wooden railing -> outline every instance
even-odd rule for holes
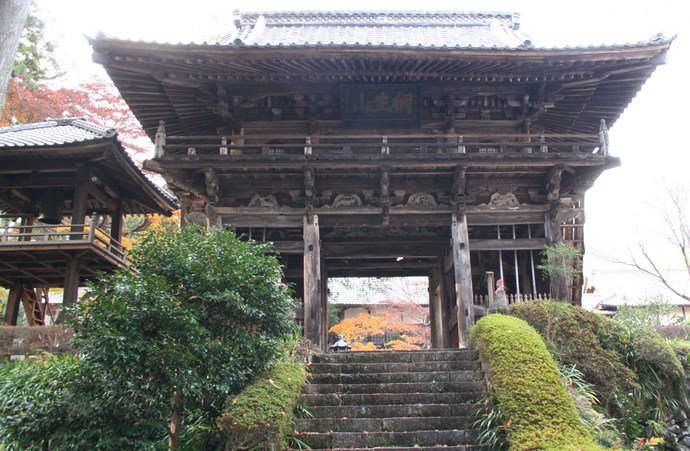
[[[518,294],[513,293],[513,294],[506,294],[509,306],[511,304],[530,301],[535,300],[546,300],[551,299],[550,294],[546,293],[522,293]],[[486,294],[474,294],[474,305],[489,307],[489,296]]]
[[[72,330],[65,327],[52,325],[39,327],[25,326],[0,326],[0,356],[27,355],[37,354],[45,352],[54,353],[73,352],[71,341],[74,335]]]
[[[104,249],[113,257],[122,263],[126,263],[127,255],[126,248],[106,232],[96,226],[96,221],[94,220],[89,224],[51,225],[40,224],[8,226],[0,229],[0,250],[4,246],[33,245],[37,243],[88,243]]]
[[[443,154],[471,154],[550,153],[593,154],[608,155],[608,130],[602,120],[600,134],[551,134],[547,135],[509,134],[433,134],[383,135],[367,134],[337,135],[315,135],[309,136],[289,134],[273,135],[263,134],[254,136],[244,135],[166,136],[163,122],[159,127],[155,141],[157,158],[165,156],[227,155],[231,157],[237,155],[372,155]]]

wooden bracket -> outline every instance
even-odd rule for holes
[[[380,182],[381,188],[381,194],[380,198],[382,210],[382,221],[383,225],[390,225],[390,177],[389,168],[385,167],[382,169]]]
[[[213,168],[205,168],[204,171],[205,177],[206,191],[209,202],[213,203],[217,203],[219,199],[220,193],[220,184],[218,176]]]

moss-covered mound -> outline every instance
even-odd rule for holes
[[[286,433],[290,432],[293,411],[302,388],[306,380],[306,371],[302,365],[295,363],[278,363],[263,377],[253,383],[232,400],[218,422],[220,427],[227,439],[226,444],[226,449],[238,450],[253,449],[271,449],[275,445],[281,442]]]
[[[481,319],[471,330],[471,341],[478,350],[486,371],[489,390],[500,404],[503,414],[509,419],[508,438],[512,450],[601,450],[581,423],[574,405],[559,374],[555,363],[539,334],[528,324],[519,318],[493,313]]]
[[[510,314],[526,321],[541,334],[550,350],[562,364],[576,367],[595,388],[601,399],[605,399],[615,391],[626,392],[632,390],[637,384],[635,374],[626,366],[617,352],[603,347],[599,336],[609,335],[605,318],[566,303],[549,301],[533,301],[511,305]]]

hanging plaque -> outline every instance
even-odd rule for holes
[[[345,85],[342,89],[343,118],[346,123],[359,126],[374,127],[380,126],[403,127],[415,126],[419,124],[420,88],[415,85]]]

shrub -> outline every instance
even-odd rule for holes
[[[47,446],[50,441],[48,437],[55,431],[60,428],[72,405],[70,397],[71,392],[69,383],[79,372],[79,362],[77,358],[66,354],[55,356],[46,354],[42,356],[34,356],[24,360],[4,364],[0,364],[0,449],[24,449],[33,444],[38,447]]]
[[[525,321],[502,314],[492,314],[481,319],[471,330],[471,340],[478,350],[485,366],[489,390],[498,402],[503,413],[510,423],[508,430],[508,439],[513,450],[561,449],[600,450],[581,422],[574,405],[559,374],[555,363],[538,333]]]
[[[636,376],[623,362],[621,356],[614,351],[603,347],[599,337],[604,331],[605,318],[566,303],[547,301],[532,301],[511,306],[510,314],[527,321],[531,325],[541,334],[550,350],[563,365],[574,366],[583,373],[586,380],[593,385],[600,399],[605,400],[618,390],[625,392],[633,389],[636,385]]]
[[[250,385],[231,401],[218,422],[226,438],[226,449],[238,450],[253,449],[271,449],[271,446],[280,443],[283,437],[290,432],[292,424],[292,415],[302,388],[306,379],[306,371],[302,365],[295,363],[288,363],[280,362],[270,369],[267,374]]]
[[[9,392],[10,399],[5,399],[6,415],[22,416],[19,423],[5,423],[14,435],[24,433],[19,428],[34,432],[22,445],[34,448],[48,442],[54,449],[216,449],[221,435],[216,422],[229,396],[235,395],[273,363],[295,331],[294,304],[286,287],[280,283],[282,274],[278,261],[267,253],[268,248],[241,241],[228,231],[211,234],[197,228],[189,227],[177,232],[154,232],[147,235],[132,253],[137,272],[123,269],[110,274],[91,284],[89,294],[69,312],[75,335],[73,343],[81,358],[73,373],[55,373],[60,366],[49,364],[47,368],[37,365],[20,367],[29,377],[44,380],[47,374],[56,374],[53,383],[63,388],[47,395],[54,409],[44,413],[40,398]],[[25,416],[26,410],[36,414]]]

